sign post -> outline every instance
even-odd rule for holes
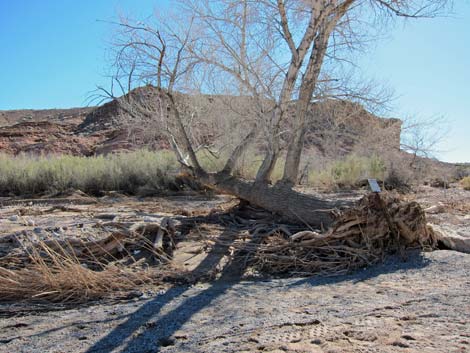
[[[368,182],[370,187],[372,191],[372,192],[377,193],[381,193],[381,189],[376,179],[368,179]]]
[[[380,197],[381,189],[376,179],[368,179],[368,181],[371,191],[375,194],[375,198],[377,203],[382,210],[386,221],[389,227],[391,234],[396,238],[397,244],[399,248],[399,251],[403,259],[405,258],[403,250],[400,245],[400,233],[398,229],[394,223],[393,224],[392,218],[383,199]]]

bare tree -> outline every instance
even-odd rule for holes
[[[296,192],[292,188],[299,178],[300,162],[307,125],[307,115],[312,102],[328,95],[337,80],[324,70],[330,64],[348,60],[340,54],[361,44],[355,24],[366,13],[378,19],[397,17],[415,18],[436,15],[448,5],[446,0],[368,0],[276,0],[223,0],[211,1],[181,0],[179,9],[185,22],[160,21],[157,26],[120,20],[121,41],[116,44],[117,54],[116,66],[124,76],[114,78],[119,82],[125,76],[128,82],[147,82],[156,85],[159,109],[145,107],[137,100],[127,100],[126,105],[128,110],[136,109],[143,116],[158,116],[166,121],[166,131],[180,162],[200,180],[220,191],[232,194],[292,220],[304,222],[314,226],[328,225],[331,221],[331,210],[345,203],[322,200]],[[253,119],[244,128],[245,133],[231,151],[223,168],[214,174],[203,169],[196,153],[196,142],[190,132],[191,107],[187,109],[178,106],[175,90],[211,91],[212,86],[220,93],[230,93],[251,98]],[[253,183],[234,177],[233,172],[240,158],[251,141],[260,136],[266,140],[265,155]],[[287,148],[283,177],[275,186],[269,185],[274,168],[280,156],[283,141]],[[295,101],[295,114],[288,114],[292,101]]]
[[[427,119],[406,118],[402,127],[403,135],[401,146],[402,150],[412,155],[410,166],[412,168],[419,157],[432,158],[438,151],[438,145],[449,132],[449,127],[443,116],[438,116]]]

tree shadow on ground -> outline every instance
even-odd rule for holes
[[[195,295],[189,295],[190,286],[176,285],[163,294],[144,304],[137,310],[128,316],[127,320],[116,327],[104,337],[87,350],[86,353],[109,353],[113,351],[132,352],[159,352],[162,348],[174,345],[175,341],[174,334],[197,313],[209,306],[228,291],[236,284],[240,282],[244,267],[237,262],[229,262],[222,270],[219,278],[212,282],[207,289],[201,291]],[[417,269],[427,266],[427,261],[418,252],[409,254],[408,262],[404,262],[396,256],[390,257],[382,264],[358,271],[351,274],[332,277],[311,277],[289,282],[287,286],[292,288],[303,285],[321,286],[346,281],[359,282],[385,273],[411,269]],[[230,251],[231,244],[229,242],[222,244],[217,242],[206,257],[192,272],[199,276],[214,269]],[[233,230],[228,226],[220,236],[228,238],[231,234],[234,241]],[[175,305],[171,310],[165,311],[165,306],[171,303]],[[246,244],[251,246],[252,239]]]
[[[351,273],[347,274],[328,277],[320,276],[315,276],[302,278],[289,284],[289,287],[293,287],[307,284],[314,286],[333,284],[344,281],[351,281],[354,283],[358,283],[384,274],[415,269],[416,270],[421,269],[429,265],[431,261],[424,256],[420,250],[409,250],[405,252],[405,258],[396,254],[386,256],[383,262],[362,269],[358,269]]]
[[[237,283],[242,274],[238,262],[230,262],[223,269],[218,279],[213,282],[208,290],[195,297],[183,300],[181,304],[174,310],[164,315],[156,323],[149,320],[159,314],[164,306],[173,301],[183,298],[185,293],[191,288],[187,285],[176,285],[163,294],[146,303],[135,312],[131,314],[125,322],[119,325],[111,332],[87,350],[87,353],[98,352],[110,352],[122,346],[131,337],[124,351],[133,351],[144,352],[142,343],[139,337],[134,337],[137,332],[147,327],[164,326],[169,336],[178,329],[197,312],[208,305],[216,298],[224,293],[233,283]],[[221,243],[216,242],[205,258],[191,273],[197,278],[204,278],[212,272],[230,252],[231,242]],[[234,230],[227,227],[218,238],[234,238]],[[152,347],[148,347],[148,351],[154,352],[159,350],[159,345],[165,345],[165,338]],[[190,310],[186,310],[187,300],[191,300]],[[174,320],[174,314],[178,314],[178,320]]]

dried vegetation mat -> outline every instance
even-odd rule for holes
[[[0,301],[19,302],[17,301],[65,303],[81,303],[135,291],[142,286],[162,283],[167,275],[176,271],[170,264],[171,255],[174,247],[173,238],[175,231],[174,225],[170,219],[164,219],[161,224],[135,224],[129,228],[117,223],[104,224],[103,227],[112,230],[110,235],[102,240],[85,242],[79,239],[63,239],[29,240],[17,245],[10,253],[0,259]],[[13,242],[17,239],[6,237],[1,242]]]
[[[407,248],[434,249],[437,242],[435,234],[427,224],[425,215],[418,203],[404,201],[397,196],[389,194],[369,194],[358,202],[355,207],[337,213],[336,221],[330,229],[325,232],[310,230],[305,226],[279,223],[274,217],[266,212],[245,207],[237,207],[220,215],[208,215],[211,220],[218,216],[218,222],[233,236],[211,237],[210,241],[201,237],[198,241],[206,244],[205,251],[210,252],[215,245],[224,245],[230,258],[229,263],[239,262],[245,274],[278,275],[336,275],[379,262],[389,253],[401,253]],[[153,285],[185,278],[193,280],[192,276],[174,265],[172,259],[177,239],[183,237],[177,228],[188,227],[188,221],[175,226],[175,222],[165,217],[160,224],[136,223],[132,225],[112,222],[103,224],[111,233],[108,237],[98,241],[85,242],[78,239],[28,241],[17,245],[5,256],[0,258],[0,301],[80,303],[105,297],[118,293],[134,291],[144,285]],[[16,242],[16,239],[4,237],[1,242]],[[204,217],[197,217],[192,222],[204,223]]]

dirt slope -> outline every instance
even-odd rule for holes
[[[60,154],[79,155],[86,156],[94,154],[95,145],[105,139],[105,135],[99,133],[88,136],[82,136],[75,134],[75,129],[76,125],[72,122],[63,123],[59,123],[47,121],[39,121],[37,122],[24,122],[9,126],[0,127],[0,152],[15,155],[21,153],[36,154]]]
[[[147,125],[129,123],[129,118],[115,100],[96,107],[64,109],[0,111],[0,151],[8,154],[31,153],[35,154],[46,153],[82,155],[103,154],[125,150],[131,150],[144,146],[157,149],[170,147],[165,138],[158,132],[164,128],[157,122]],[[397,119],[381,119],[366,111],[362,106],[349,102],[340,102],[332,101],[311,106],[311,124],[306,141],[306,146],[328,156],[343,155],[350,152],[358,145],[368,146],[384,144],[384,140],[395,149],[399,149],[401,122]],[[195,97],[178,93],[177,100],[184,106],[194,107],[196,117],[193,123],[192,135],[198,142],[208,144],[218,143],[224,145],[240,139],[240,126],[246,127],[253,118],[253,102],[247,97],[203,95]],[[134,90],[131,94],[149,103],[150,108],[155,104],[155,88],[148,86]],[[292,105],[291,115],[296,111]],[[224,137],[227,141],[217,141]]]
[[[46,121],[60,123],[60,122],[67,123],[73,121],[73,120],[80,121],[90,112],[96,108],[94,107],[85,107],[81,108],[59,109],[47,109],[37,110],[29,109],[0,111],[0,126],[6,126],[24,122],[31,122]]]

